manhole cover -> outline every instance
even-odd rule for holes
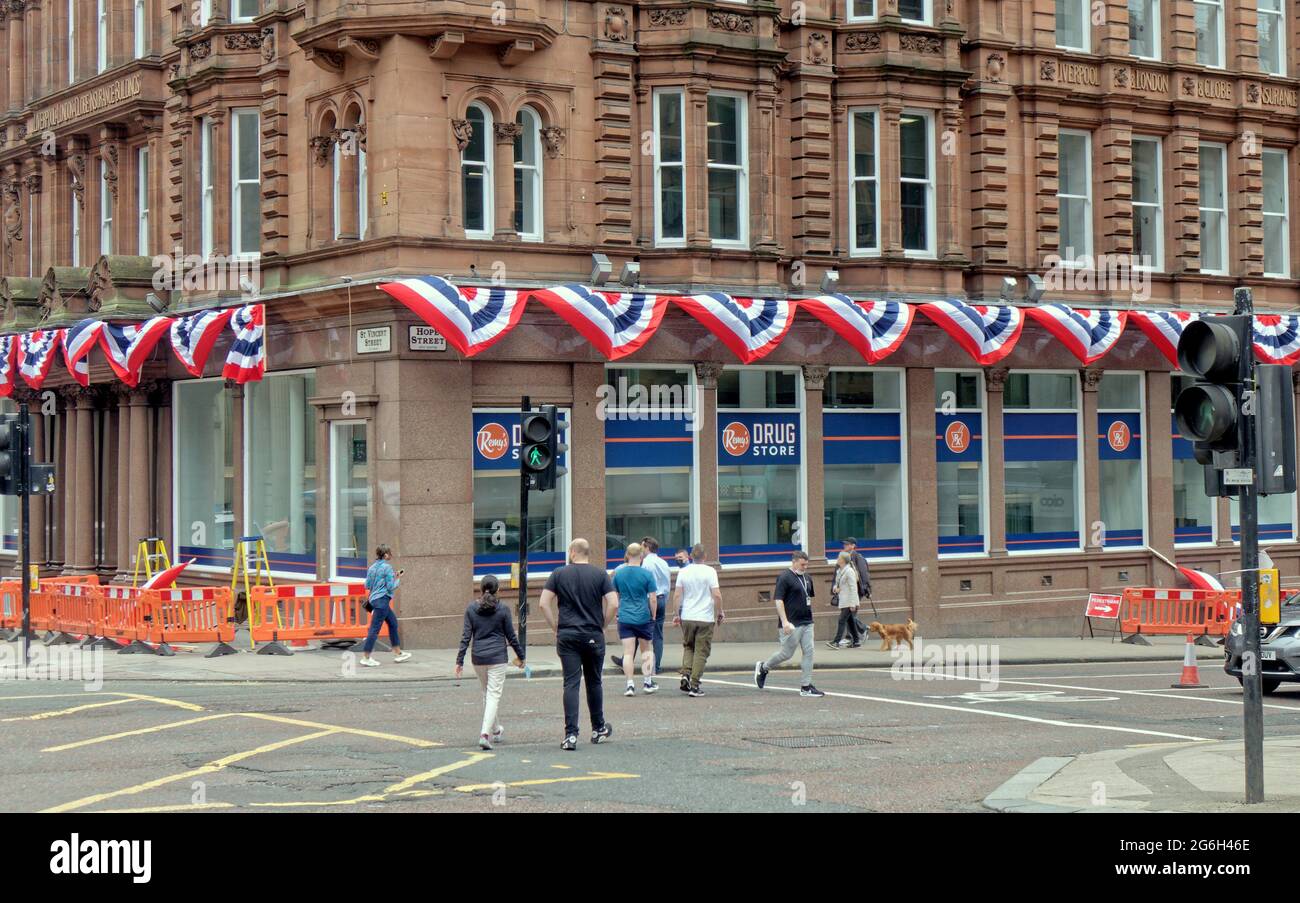
[[[822,735],[820,736],[784,736],[743,738],[748,741],[790,749],[804,749],[855,746],[873,744],[887,744],[891,742],[880,739],[861,737],[850,735]]]

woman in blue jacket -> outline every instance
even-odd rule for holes
[[[411,653],[401,651],[397,617],[392,608],[392,598],[400,583],[401,569],[395,573],[391,564],[392,552],[388,544],[380,544],[376,550],[376,559],[368,569],[364,585],[369,593],[368,602],[371,608],[371,619],[360,662],[363,666],[375,667],[380,664],[370,656],[382,626],[387,623],[389,640],[397,664],[411,659]]]

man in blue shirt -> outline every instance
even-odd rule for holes
[[[644,537],[640,544],[645,556],[641,566],[650,571],[654,578],[657,605],[652,634],[652,642],[655,658],[654,665],[656,673],[660,673],[662,666],[663,638],[668,595],[671,589],[671,572],[667,563],[657,554],[659,547],[657,540],[652,537]],[[616,667],[623,668],[623,657],[611,656],[612,661]]]
[[[644,549],[639,543],[632,543],[627,548],[624,564],[615,569],[612,582],[619,595],[618,628],[624,651],[622,666],[626,680],[625,696],[635,696],[634,667],[637,642],[645,643],[642,658],[643,690],[646,694],[656,692],[658,688],[654,681],[655,670],[653,643],[653,627],[657,610],[662,608],[662,603],[657,604],[656,585],[653,573],[643,566]]]

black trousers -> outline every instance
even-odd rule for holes
[[[585,678],[588,709],[593,730],[598,730],[605,725],[603,706],[602,670],[605,653],[605,641],[602,633],[578,629],[564,629],[557,632],[556,649],[561,662],[563,675],[563,698],[566,736],[578,734],[578,724],[580,700],[579,685]]]
[[[841,641],[847,628],[850,640],[855,645],[861,642],[864,632],[857,618],[855,609],[843,608],[840,612],[836,633],[833,642],[837,644]]]

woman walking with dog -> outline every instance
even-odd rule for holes
[[[498,710],[507,674],[507,646],[515,651],[515,667],[522,668],[525,655],[516,634],[508,607],[500,603],[496,596],[500,582],[495,576],[487,575],[481,581],[482,594],[480,598],[470,603],[464,614],[463,631],[455,667],[455,677],[461,678],[466,650],[473,643],[471,660],[483,691],[485,702],[479,744],[482,749],[489,750],[503,739],[504,729],[497,719]]]
[[[860,601],[858,573],[853,561],[851,551],[845,550],[838,555],[837,568],[832,585],[833,597],[839,612],[839,619],[834,639],[826,644],[832,649],[849,648],[860,648],[862,636],[858,628],[857,609]],[[846,629],[848,634],[848,643],[844,642]]]

